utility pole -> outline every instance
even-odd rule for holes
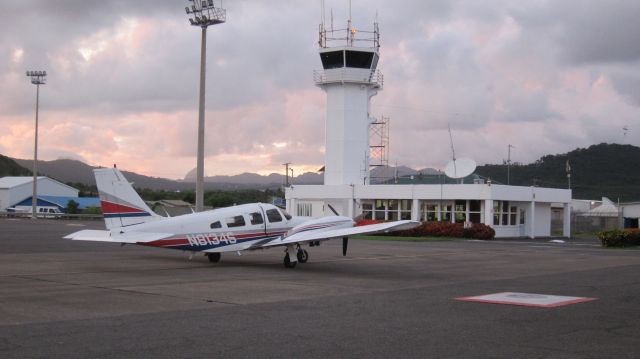
[[[226,22],[226,10],[222,8],[214,6],[213,0],[189,0],[190,6],[185,7],[186,13],[191,16],[189,19],[190,25],[201,27],[201,52],[200,75],[199,102],[198,134],[197,155],[196,182],[196,212],[201,212],[204,208],[204,149],[205,117],[205,84],[206,62],[206,30],[209,25],[214,25]]]
[[[36,93],[36,101],[35,124],[35,136],[33,172],[32,201],[32,219],[37,219],[37,182],[38,138],[38,123],[39,101],[39,86],[46,84],[46,71],[27,71],[26,75],[31,78],[31,83],[36,85],[37,90]]]
[[[289,165],[292,163],[288,162],[283,164],[285,167],[285,187],[289,187]]]
[[[510,175],[511,157],[511,149],[515,147],[510,144],[508,144],[508,150],[507,169],[507,185],[511,184],[510,183]]]
[[[571,167],[568,159],[567,158],[566,165],[566,171],[568,183],[568,189],[571,189]]]

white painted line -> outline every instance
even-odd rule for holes
[[[596,300],[598,298],[578,297],[552,295],[528,293],[508,292],[504,292],[502,293],[498,293],[478,296],[454,298],[457,300],[464,301],[512,305],[535,307],[550,308]]]

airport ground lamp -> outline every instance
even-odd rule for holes
[[[39,86],[46,84],[46,71],[27,71],[26,75],[31,78],[31,83],[36,85],[36,100],[35,123],[35,135],[33,171],[32,203],[32,214],[31,218],[36,220],[37,216],[37,182],[38,138],[38,124],[39,102]]]
[[[204,206],[204,131],[205,122],[204,118],[205,104],[205,84],[206,62],[206,33],[208,25],[214,25],[226,22],[226,10],[220,7],[216,7],[213,0],[189,0],[189,6],[185,7],[186,13],[190,16],[189,21],[192,26],[197,26],[201,28],[201,55],[200,72],[199,105],[198,136],[196,179],[196,211],[199,212],[203,210]]]

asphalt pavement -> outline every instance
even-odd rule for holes
[[[0,219],[0,358],[122,358],[126,357],[331,358],[640,358],[640,250],[601,249],[595,240],[584,239],[555,243],[547,239],[529,240],[402,242],[351,240],[347,257],[341,256],[341,241],[326,242],[322,246],[309,248],[310,261],[293,269],[284,268],[282,248],[238,254],[225,252],[220,263],[212,264],[200,253],[189,259],[190,253],[148,247],[67,241],[62,236],[80,229],[103,229],[103,222],[14,219]],[[501,292],[518,292],[596,298],[597,300],[552,308],[542,308],[458,301],[457,298]]]

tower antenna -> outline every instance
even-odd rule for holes
[[[450,126],[450,124],[448,124],[448,130],[450,139],[450,143],[452,154],[452,160],[455,162],[456,159],[454,145],[452,138],[452,134]]]

